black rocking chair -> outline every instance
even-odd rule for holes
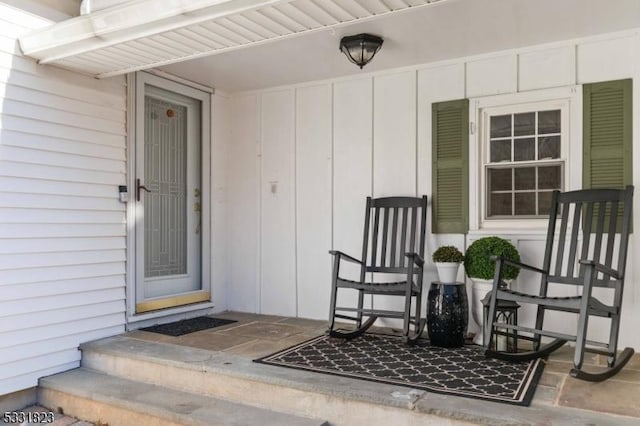
[[[412,344],[418,339],[424,328],[426,321],[421,316],[421,305],[425,239],[427,196],[421,198],[407,197],[367,198],[364,231],[362,261],[339,251],[329,251],[334,257],[334,261],[328,330],[330,336],[350,339],[362,334],[371,327],[378,317],[397,318],[404,320],[403,335],[406,343]],[[397,296],[404,298],[404,311],[383,310],[363,307],[365,295],[374,295]],[[352,289],[358,292],[357,307],[336,307],[337,289]],[[387,273],[402,274],[406,277],[400,282],[382,283],[365,282],[366,273]],[[360,277],[358,281],[340,278],[340,265],[344,261],[360,264]],[[355,331],[345,331],[334,329],[336,318],[355,322]],[[415,299],[414,315],[411,315],[412,298]],[[337,314],[338,311],[350,313],[354,316]],[[410,333],[410,325],[414,325],[414,332]],[[363,323],[363,316],[368,318]]]
[[[591,381],[602,381],[616,374],[630,359],[634,352],[632,348],[626,348],[618,355],[617,350],[628,243],[631,226],[633,187],[628,185],[625,190],[603,189],[582,190],[562,193],[555,191],[552,198],[544,258],[542,269],[501,258],[496,258],[494,281],[489,310],[489,323],[486,329],[485,347],[487,356],[507,360],[528,360],[550,354],[568,341],[575,341],[574,367],[570,372],[571,377]],[[507,300],[538,305],[535,328],[531,328],[495,322],[497,300]],[[503,265],[511,265],[541,274],[540,294],[527,294],[500,287]],[[505,329],[527,333],[519,337],[533,341],[533,351],[518,353],[497,352],[491,349],[494,336],[506,333]],[[561,311],[578,314],[576,334],[570,335],[543,329],[545,311]],[[605,343],[587,340],[587,330],[590,316],[610,318],[609,340]],[[608,368],[598,373],[583,371],[584,352],[592,352],[608,357]],[[548,291],[550,285],[572,285],[582,289],[579,296],[550,297]],[[612,304],[604,303],[592,295],[595,287],[599,297],[608,291]],[[555,339],[541,347],[541,336],[546,336]],[[565,249],[568,241],[568,257]]]

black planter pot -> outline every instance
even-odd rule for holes
[[[431,345],[443,347],[459,347],[463,346],[467,329],[468,321],[468,304],[465,283],[459,283],[443,284],[439,282],[433,282],[430,287],[428,294],[427,328]]]

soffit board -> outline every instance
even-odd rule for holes
[[[343,25],[357,23],[440,2],[444,0],[178,0],[137,0],[67,20],[29,34],[19,39],[24,54],[33,57],[43,64],[50,64],[101,78],[109,77],[245,48]]]

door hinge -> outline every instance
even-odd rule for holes
[[[469,132],[471,135],[475,134],[476,128],[475,123],[473,122],[469,122]]]

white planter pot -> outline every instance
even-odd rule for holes
[[[493,280],[491,279],[470,278],[472,282],[472,317],[478,326],[479,327],[479,331],[474,338],[473,342],[478,345],[483,345],[483,337],[484,317],[482,299],[493,289]],[[510,284],[510,280],[506,280],[508,287]]]
[[[472,297],[472,317],[480,329],[476,334],[473,341],[478,345],[483,345],[483,330],[484,324],[482,299],[484,298],[486,294],[492,290],[493,280],[475,278],[471,278],[472,284],[471,283]]]
[[[437,269],[439,280],[442,283],[454,283],[457,281],[457,277],[458,271],[460,264],[459,262],[434,262]]]

